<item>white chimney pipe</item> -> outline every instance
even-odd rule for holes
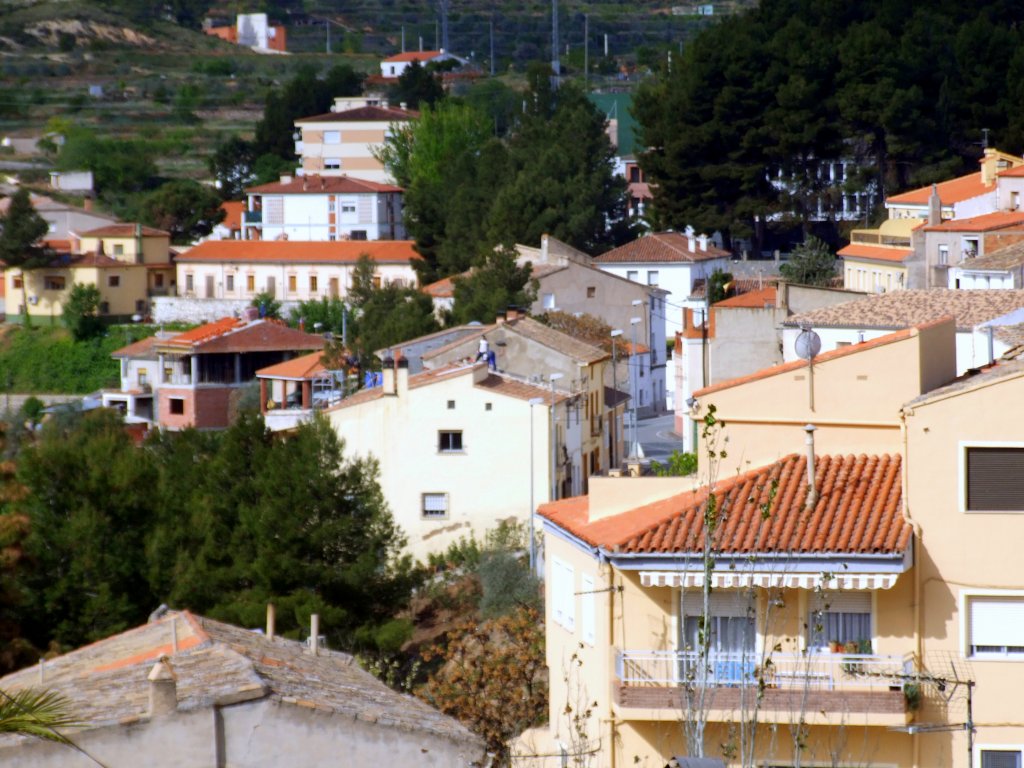
[[[266,628],[266,634],[268,638],[273,639],[275,635],[276,613],[274,604],[268,603],[267,607]]]
[[[817,500],[817,493],[815,485],[815,451],[814,434],[816,427],[812,424],[807,424],[804,428],[806,435],[805,441],[807,453],[807,483],[808,489],[805,506],[809,510],[815,507]]]
[[[310,648],[312,655],[318,655],[319,647],[319,632],[320,628],[319,624],[320,618],[318,614],[311,614],[311,627]]]

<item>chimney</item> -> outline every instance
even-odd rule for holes
[[[519,319],[519,311],[517,307],[509,306],[506,310],[506,322],[514,322]]]
[[[308,177],[304,175],[302,181],[303,191],[307,191],[308,189]]]
[[[941,200],[937,191],[937,185],[933,183],[931,192],[928,201],[928,226],[935,226],[941,223]]]
[[[699,247],[701,251],[707,251],[708,245],[708,236],[705,234],[701,234],[698,238]]]
[[[403,101],[404,102],[400,102],[400,107],[403,111],[408,109],[408,103]]]
[[[161,656],[148,675],[149,687],[149,717],[156,717],[174,713],[177,709],[176,677],[167,656]]]
[[[395,394],[401,396],[406,395],[408,391],[409,369],[409,362],[407,358],[401,357],[396,361],[395,378]]]
[[[289,174],[281,174],[280,179],[280,184],[290,184],[293,180],[293,176]]]
[[[311,614],[311,620],[310,651],[314,656],[318,655],[319,649],[319,632],[320,628],[319,621],[320,619],[319,614]]]
[[[804,428],[806,435],[805,441],[807,453],[807,482],[808,490],[805,505],[806,510],[811,510],[816,506],[817,500],[817,491],[815,485],[815,451],[814,434],[816,427],[812,424],[807,424]]]
[[[90,197],[86,197],[83,202],[83,210],[90,213],[93,209],[93,199]]]
[[[987,348],[989,361],[989,365],[993,365],[995,363],[994,348],[994,326],[989,325],[986,327],[987,337]]]
[[[266,636],[271,639],[273,639],[275,635],[276,612],[275,607],[272,603],[268,603],[267,607],[266,628]]]
[[[396,394],[395,383],[395,362],[393,358],[389,356],[382,361],[382,391],[384,395],[392,395]]]
[[[692,232],[688,231],[686,234],[688,243],[688,250],[692,252],[696,251],[695,242],[695,238]]]

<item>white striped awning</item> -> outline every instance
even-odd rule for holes
[[[714,588],[744,588],[748,587],[843,590],[869,590],[888,589],[894,586],[899,574],[820,574],[773,572],[750,572],[746,573],[712,573],[710,585]],[[662,587],[702,588],[704,583],[704,574],[699,572],[640,571],[641,584],[646,587]]]

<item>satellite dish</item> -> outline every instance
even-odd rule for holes
[[[795,341],[795,352],[801,359],[810,360],[817,356],[821,349],[821,340],[819,335],[811,329],[804,329],[798,336]]]

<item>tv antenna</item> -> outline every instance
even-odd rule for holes
[[[821,340],[819,335],[811,329],[810,324],[801,324],[801,332],[797,337],[794,345],[796,353],[799,357],[808,361],[809,399],[809,405],[811,412],[815,410],[814,403],[813,360],[821,351]]]

